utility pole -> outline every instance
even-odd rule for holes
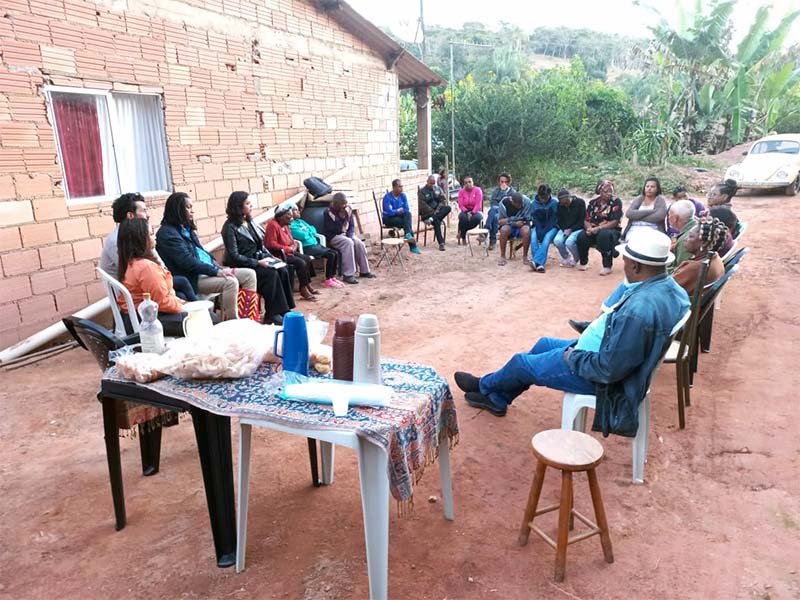
[[[424,0],[420,0],[419,23],[422,36],[421,51],[421,59],[423,63],[425,62],[427,53],[427,37],[425,28],[424,15]]]

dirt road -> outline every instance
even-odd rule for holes
[[[469,407],[457,393],[461,439],[452,455],[456,521],[444,521],[440,504],[426,501],[440,493],[434,469],[417,486],[414,514],[406,518],[391,515],[389,589],[392,598],[800,598],[800,444],[795,425],[800,353],[800,259],[795,231],[798,199],[779,196],[736,197],[733,207],[749,228],[744,238],[751,251],[742,264],[742,274],[728,287],[715,323],[712,353],[702,356],[684,431],[677,429],[674,369],[665,366],[654,385],[652,424],[645,485],[630,484],[630,441],[613,436],[603,441],[608,458],[598,469],[617,562],[605,564],[597,539],[569,546],[566,582],[552,583],[554,552],[535,536],[524,549],[515,544],[534,465],[528,442],[536,431],[560,426],[561,396],[546,389],[531,389],[500,419]],[[351,451],[339,451],[335,486],[317,489],[310,487],[304,440],[274,432],[254,431],[247,569],[241,574],[216,568],[201,475],[190,422],[165,431],[160,474],[146,479],[140,475],[137,439],[122,439],[128,527],[115,533],[99,406],[94,398],[100,371],[86,352],[74,350],[45,363],[0,375],[0,598],[367,598],[368,591],[356,463]],[[380,269],[379,279],[342,290],[327,290],[315,311],[323,319],[374,311],[381,318],[385,355],[432,365],[449,379],[457,368],[481,373],[498,367],[514,352],[529,348],[540,335],[570,336],[567,318],[589,318],[622,275],[618,264],[613,277],[598,277],[599,261],[595,252],[588,273],[557,268],[553,249],[547,274],[534,274],[517,259],[501,269],[492,258],[468,257],[450,242],[445,253],[429,244],[405,275]],[[590,514],[588,487],[582,477],[576,478],[576,506]],[[552,473],[545,483],[544,502],[557,497],[558,480]]]

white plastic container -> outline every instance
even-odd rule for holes
[[[370,314],[361,314],[358,319],[356,327],[354,346],[353,381],[358,383],[382,384],[382,378],[380,362],[380,330],[377,316]]]

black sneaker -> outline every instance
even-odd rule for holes
[[[362,273],[360,274],[360,278],[364,278],[371,279],[378,277],[373,273],[371,272],[366,272],[368,273]]]
[[[358,284],[359,282],[357,278],[351,275],[352,276],[345,276],[343,279],[344,282],[348,284]]]
[[[439,250],[441,251],[445,251],[445,245],[444,243],[440,243],[439,246]]]
[[[573,329],[581,335],[591,322],[583,321],[577,321],[570,319],[568,322]]]
[[[545,273],[545,267],[542,265],[538,265],[535,267],[535,271],[538,273]]]
[[[464,392],[479,392],[479,384],[480,378],[466,372],[455,372],[454,377],[457,386]]]
[[[486,410],[495,416],[502,417],[506,415],[506,407],[499,408],[492,402],[490,398],[478,392],[467,392],[465,395],[466,400],[469,405],[473,407]]]

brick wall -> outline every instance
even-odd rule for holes
[[[109,204],[67,204],[43,87],[51,85],[161,94],[163,100],[168,152],[174,188],[191,193],[200,236],[208,240],[222,228],[226,198],[233,189],[250,190],[260,208],[276,204],[300,189],[302,180],[311,173],[323,177],[348,165],[354,168],[340,187],[354,190],[365,229],[376,228],[371,191],[386,189],[397,172],[397,78],[372,51],[305,0],[164,1],[4,0],[0,18],[0,331],[0,347],[6,347],[103,296],[93,269],[105,235],[113,226]],[[160,222],[164,196],[148,198],[152,222]]]

